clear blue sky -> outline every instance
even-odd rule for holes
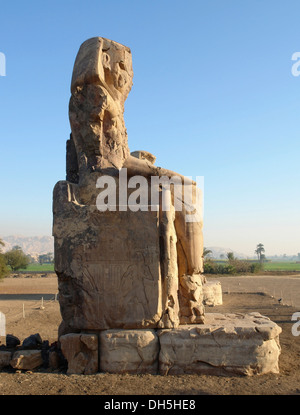
[[[6,77],[0,77],[1,198],[0,209],[0,236],[16,234],[29,235],[52,235],[52,189],[57,181],[65,179],[65,143],[69,136],[68,103],[70,96],[70,80],[75,57],[81,43],[90,37],[102,36],[130,46],[133,55],[134,85],[125,105],[125,120],[128,132],[130,150],[146,150],[158,156],[156,164],[189,176],[205,176],[204,246],[222,246],[251,255],[259,242],[264,243],[267,255],[300,253],[300,78],[292,75],[292,54],[300,50],[299,24],[300,4],[298,0],[279,1],[275,0],[160,0],[70,0],[32,1],[7,1],[1,6],[0,51],[6,55]]]

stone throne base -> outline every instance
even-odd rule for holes
[[[62,351],[68,361],[68,374],[90,374],[98,372],[139,374],[144,373],[166,375],[190,374],[229,375],[257,375],[269,373],[279,373],[278,361],[280,353],[279,336],[281,329],[278,325],[259,313],[255,312],[247,314],[230,314],[206,313],[205,324],[197,325],[183,325],[176,329],[143,329],[135,330],[115,329],[103,330],[98,333],[83,334],[77,333],[60,336]]]

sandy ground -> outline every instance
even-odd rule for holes
[[[241,376],[227,377],[187,375],[177,376],[129,375],[114,375],[102,373],[88,376],[76,375],[68,375],[64,373],[41,369],[32,373],[16,373],[12,370],[0,371],[0,395],[102,395],[106,396],[125,395],[149,395],[153,397],[164,395],[300,395],[300,337],[293,336],[291,330],[293,323],[290,318],[294,312],[300,311],[300,275],[296,276],[226,277],[218,278],[223,288],[223,305],[214,307],[206,307],[206,312],[245,312],[257,311],[269,317],[283,328],[280,340],[282,350],[279,362],[280,374],[246,377]],[[6,333],[14,334],[22,340],[30,334],[39,332],[42,338],[51,342],[57,340],[57,329],[61,319],[59,309],[59,303],[54,299],[57,288],[57,279],[50,276],[46,278],[8,278],[0,283],[0,311],[6,315]],[[278,303],[278,294],[285,300]],[[5,343],[5,337],[0,337],[0,342]],[[275,298],[272,298],[272,290],[275,290]],[[293,301],[293,307],[287,304]],[[25,318],[22,312],[24,304]],[[42,296],[44,309],[42,309]],[[289,292],[292,296],[289,300]]]
[[[216,278],[222,283],[222,292],[261,292],[266,293],[272,296],[277,300],[281,298],[284,304],[294,306],[300,310],[300,272],[299,274],[289,275],[254,275],[234,277],[220,277]],[[215,278],[208,277],[210,280]]]

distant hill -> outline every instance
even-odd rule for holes
[[[5,245],[1,251],[5,252],[9,250],[13,248],[12,247],[17,245],[21,247],[24,253],[32,255],[38,255],[47,253],[51,252],[52,254],[54,251],[54,238],[51,236],[34,236],[28,237],[17,235],[12,235],[10,236],[0,236],[0,240],[1,238],[5,244]]]

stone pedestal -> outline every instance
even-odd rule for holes
[[[155,330],[106,330],[100,333],[100,370],[104,372],[115,373],[128,373],[137,374],[142,373],[157,374],[158,370],[158,365],[159,343]]]
[[[249,375],[279,372],[278,360],[280,353],[279,336],[281,328],[269,319],[258,313],[243,314],[229,314],[207,313],[205,317],[205,324],[199,325],[182,326],[173,330],[158,330],[160,344],[159,371],[160,375],[197,374],[222,375]]]
[[[282,329],[268,318],[258,313],[242,314],[230,314],[208,313],[205,319],[205,324],[184,325],[174,329],[142,330],[124,330],[120,329],[104,330],[99,333],[100,341],[99,348],[100,364],[99,371],[111,373],[124,373],[139,374],[144,373],[166,375],[196,374],[223,375],[245,375],[249,376],[270,373],[279,373],[278,361],[280,353],[279,336]],[[68,373],[94,373],[96,369],[96,357],[98,347],[95,342],[92,354],[84,353],[85,358],[80,357],[83,352],[80,343],[81,337],[90,335],[70,334],[61,337],[62,348],[69,365]],[[92,372],[87,370],[92,360],[94,362]]]

